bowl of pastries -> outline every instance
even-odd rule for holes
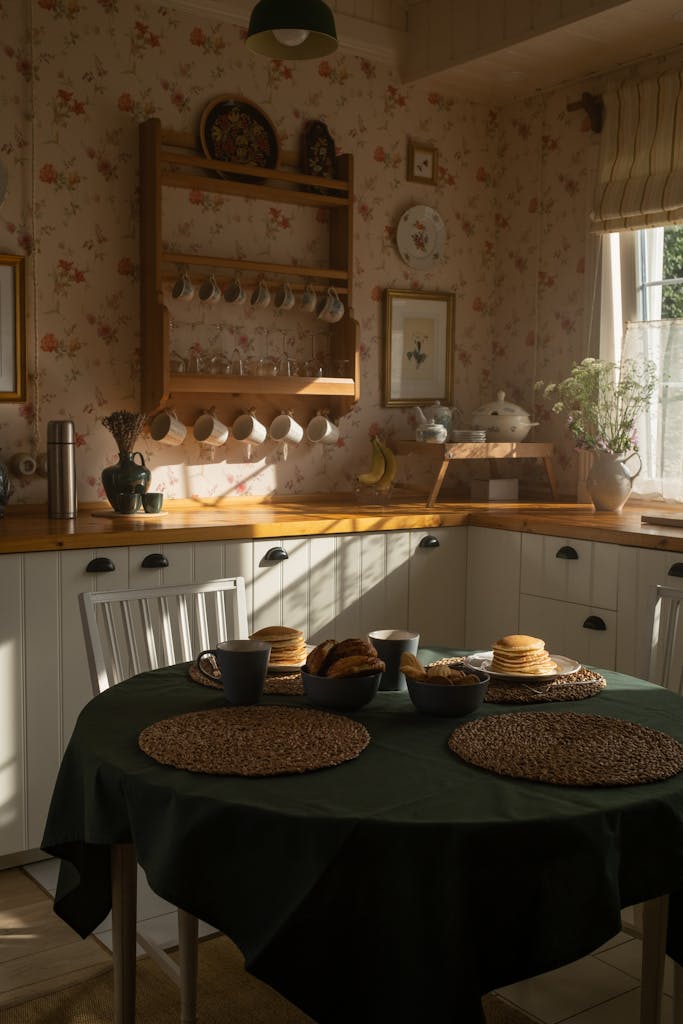
[[[432,715],[448,717],[459,717],[470,713],[480,707],[484,700],[490,677],[486,672],[472,668],[460,662],[430,665],[425,668],[414,655],[405,652],[401,657],[400,668],[405,675],[409,695],[416,709],[421,712]]]
[[[309,701],[316,706],[334,710],[351,711],[358,710],[370,702],[376,694],[385,664],[378,656],[377,651],[368,639],[350,638],[339,642],[333,639],[325,640],[308,653],[305,665],[301,672],[304,692]]]

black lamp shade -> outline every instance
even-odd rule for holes
[[[320,58],[333,52],[338,46],[333,12],[323,0],[259,0],[252,12],[246,40],[246,46],[254,52],[272,59],[299,60]],[[289,45],[273,33],[286,31],[308,33],[303,41]]]

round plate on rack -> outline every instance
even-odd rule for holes
[[[211,159],[252,166],[272,169],[277,165],[279,149],[275,128],[269,118],[260,108],[238,96],[225,95],[216,98],[209,103],[202,114],[200,126],[200,141],[205,155]],[[217,171],[221,177],[247,182],[256,183],[258,179]]]
[[[435,264],[441,259],[446,239],[446,230],[445,225],[438,211],[430,207],[418,205],[410,208],[404,212],[399,221],[396,233],[397,248],[401,257],[413,269],[427,269]]]

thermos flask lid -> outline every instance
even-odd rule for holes
[[[47,439],[48,443],[75,443],[74,423],[70,420],[53,420],[48,422],[47,431]]]

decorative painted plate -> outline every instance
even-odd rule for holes
[[[267,115],[257,106],[237,96],[226,95],[215,98],[205,109],[200,122],[200,141],[206,156],[212,159],[264,168],[275,168],[278,160],[279,148],[275,129]],[[219,171],[220,177],[254,183],[259,180]]]
[[[319,177],[332,178],[336,177],[336,151],[334,142],[326,125],[321,121],[312,121],[307,123],[304,131],[302,169],[305,173]],[[313,186],[313,190],[323,193],[330,191],[322,188],[318,189]]]
[[[441,259],[446,238],[446,230],[445,225],[438,211],[430,207],[418,205],[410,208],[402,215],[397,226],[396,237],[397,245],[400,256],[408,265],[415,269],[428,269]]]
[[[488,672],[492,679],[502,679],[523,681],[531,685],[536,681],[546,682],[577,671],[581,668],[580,663],[566,657],[550,653],[550,657],[558,667],[558,672],[541,675],[535,675],[492,672],[490,667],[493,657],[493,651],[481,651],[466,657],[462,659],[464,663],[473,668]]]

